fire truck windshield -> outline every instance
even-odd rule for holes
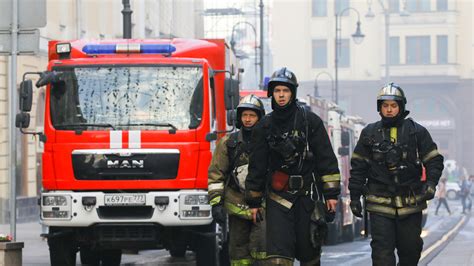
[[[165,126],[178,130],[193,129],[200,125],[203,107],[203,99],[202,68],[198,66],[144,66],[102,66],[58,68],[54,70],[63,72],[63,82],[52,84],[51,95],[51,116],[54,127],[60,130],[73,130],[81,126],[85,127],[89,130],[103,130],[107,128],[121,130],[133,129],[156,130]]]

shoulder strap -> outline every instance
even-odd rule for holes
[[[232,165],[235,160],[236,156],[236,152],[238,145],[238,136],[239,132],[238,131],[230,134],[228,139],[226,143],[228,156],[228,159],[231,165]],[[230,167],[231,171],[233,168],[234,167]]]
[[[303,153],[303,156],[300,157],[300,161],[298,167],[298,171],[301,172],[303,166],[303,162],[307,157],[308,156],[313,156],[308,154],[312,151],[310,151],[309,140],[309,125],[307,115],[307,109],[302,106],[298,104],[298,111],[302,113],[304,126],[305,128],[305,149]],[[296,124],[297,116],[296,114],[295,121],[295,127],[296,129]]]
[[[418,137],[417,135],[419,126],[418,128],[418,126],[412,118],[408,118],[407,120],[410,121],[414,128],[415,143],[417,158],[420,159],[419,153],[418,142]]]

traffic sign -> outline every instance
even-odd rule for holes
[[[17,50],[19,55],[32,54],[36,54],[39,49],[39,38],[40,34],[38,29],[31,30],[20,30],[18,33],[18,38],[17,43],[18,45]],[[11,48],[12,40],[11,42],[12,35],[10,31],[0,31],[0,55],[11,55]]]
[[[18,0],[18,27],[20,30],[25,29],[29,29],[40,28],[46,26],[46,0]],[[0,17],[0,30],[11,30],[12,20],[12,0],[0,0],[0,10],[2,10],[2,13]]]

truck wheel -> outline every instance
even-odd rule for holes
[[[222,234],[220,234],[220,229],[217,224],[213,222],[211,225],[211,229],[209,233],[211,233],[197,240],[198,242],[196,246],[196,266],[223,266],[230,265],[229,257],[227,253],[228,249],[226,248],[227,244],[222,242]]]
[[[120,250],[102,250],[101,253],[101,257],[102,265],[105,266],[119,266],[121,262],[122,251]]]
[[[186,250],[186,246],[174,246],[169,248],[169,254],[173,257],[177,257],[181,258],[185,256]]]
[[[100,261],[99,252],[95,250],[93,250],[89,247],[85,246],[81,246],[80,249],[80,255],[81,263],[87,265],[92,265],[97,266],[95,265],[100,265]]]
[[[186,251],[187,247],[187,237],[185,231],[180,228],[173,228],[171,231],[172,236],[170,238],[169,236],[170,241],[167,248],[169,249],[169,254],[173,257],[181,258],[185,256]]]
[[[53,236],[48,238],[48,244],[50,252],[50,261],[52,266],[75,266],[76,262],[76,257],[77,247],[74,240],[72,234],[66,234],[68,233],[61,234],[60,230],[55,230],[54,228],[50,228],[50,234]]]

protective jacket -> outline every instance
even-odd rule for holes
[[[208,172],[208,191],[210,198],[210,204],[214,205],[223,201],[229,215],[236,215],[242,218],[251,220],[251,215],[249,209],[244,200],[244,181],[248,171],[249,151],[249,140],[244,140],[244,131],[235,132],[223,137],[217,144]]]
[[[351,177],[349,181],[349,188],[352,200],[359,200],[362,194],[366,195],[367,211],[390,217],[404,216],[414,213],[420,212],[427,207],[425,198],[423,196],[423,187],[424,183],[421,179],[424,165],[426,176],[426,184],[436,186],[443,170],[443,158],[440,154],[428,131],[424,127],[410,119],[402,119],[392,127],[385,126],[379,121],[368,125],[362,131],[351,160]]]
[[[310,195],[312,183],[317,185],[323,193],[326,199],[337,199],[340,192],[340,177],[337,160],[334,153],[322,120],[315,114],[302,108],[297,104],[293,104],[285,112],[280,112],[279,116],[275,115],[276,111],[265,116],[254,128],[251,141],[252,152],[250,156],[249,173],[246,180],[246,200],[250,207],[259,207],[267,187],[269,187],[269,197],[289,209],[299,195]],[[275,172],[281,172],[290,176],[282,191],[276,191],[271,184]],[[303,181],[299,188],[292,188],[290,183],[293,176],[301,176]]]

